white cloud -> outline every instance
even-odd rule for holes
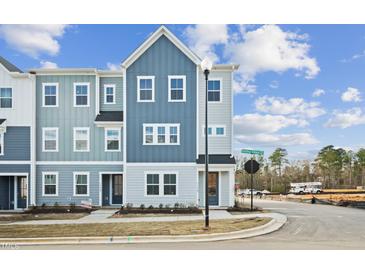
[[[48,61],[40,61],[41,68],[48,69],[53,69],[58,68],[58,65],[56,63]]]
[[[117,70],[121,70],[121,66],[120,64],[116,64],[108,62],[107,64],[107,68],[110,70],[116,71]]]
[[[227,25],[197,25],[187,27],[184,32],[189,46],[194,51],[202,58],[206,56],[210,57],[214,62],[229,62],[241,64],[239,70],[234,77],[236,82],[234,89],[236,93],[254,93],[257,87],[253,84],[256,74],[271,71],[279,73],[292,69],[305,75],[306,78],[313,78],[319,73],[320,69],[315,58],[309,56],[310,45],[306,42],[309,36],[305,34],[301,35],[296,33],[282,30],[279,26],[273,25],[265,25],[258,28],[248,27],[240,24],[235,31],[232,27],[229,31]],[[222,50],[224,54],[224,61],[216,54],[217,46],[222,46]]]
[[[268,115],[270,114],[263,115],[256,113],[252,113],[250,114],[238,115],[234,116],[233,120],[234,126],[234,130],[235,134],[240,135],[250,135],[262,133],[273,133],[278,131],[281,129],[291,126],[304,126],[301,120],[286,117],[282,115]]]
[[[344,129],[352,126],[361,125],[365,124],[365,115],[360,108],[353,108],[344,112],[342,111],[334,111],[333,116],[326,122],[325,126],[327,127],[334,128],[338,127]]]
[[[274,97],[264,96],[259,98],[255,102],[255,106],[258,111],[274,114],[299,116],[305,118],[315,118],[320,116],[326,113],[324,109],[320,107],[320,102],[307,102],[302,98],[294,98],[286,99],[279,97]]]
[[[325,90],[321,89],[317,89],[312,93],[312,97],[319,97],[325,94]]]
[[[263,146],[287,146],[302,145],[306,145],[317,144],[318,142],[311,134],[307,133],[295,133],[293,134],[267,134],[245,135],[237,135],[235,139],[241,143],[258,145]]]
[[[4,25],[0,26],[0,37],[4,39],[8,45],[12,47],[18,51],[23,53],[34,58],[38,58],[38,56],[42,54],[55,55],[59,53],[60,47],[59,43],[57,39],[61,38],[63,35],[67,26],[68,25],[54,24],[48,25]]]
[[[361,99],[361,95],[360,91],[356,88],[350,87],[348,87],[346,91],[342,93],[341,97],[342,101],[347,102],[359,102],[363,99]]]
[[[202,25],[188,26],[185,30],[185,35],[187,38],[189,47],[201,58],[208,57],[214,62],[219,62],[219,57],[215,54],[214,49],[215,45],[224,44],[228,43],[228,29],[227,25],[221,24],[214,25],[214,24],[206,24]]]

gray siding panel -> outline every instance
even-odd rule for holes
[[[119,165],[49,165],[38,165],[36,169],[36,191],[37,205],[40,205],[44,203],[48,205],[52,205],[56,202],[61,205],[69,205],[70,203],[74,203],[78,205],[84,200],[92,199],[93,205],[99,205],[99,172],[123,172],[123,166]],[[58,193],[58,197],[46,197],[42,196],[42,172],[58,172],[59,176]],[[89,196],[85,197],[77,197],[73,196],[73,173],[78,171],[83,172],[90,172],[89,185]]]
[[[22,164],[0,164],[0,175],[1,177],[1,173],[30,173],[30,165]]]
[[[194,162],[196,157],[196,65],[163,35],[138,59],[127,69],[127,138],[128,142],[127,151],[127,158],[128,162]],[[143,123],[180,123],[180,146],[143,146]],[[168,102],[168,75],[186,75],[186,102],[182,103],[174,103]],[[142,75],[155,76],[155,103],[137,103],[137,77]]]
[[[30,127],[14,127],[8,126],[5,134],[4,135],[4,155],[0,157],[0,164],[2,160],[6,161],[11,160],[30,161]]]
[[[133,206],[138,206],[143,203],[146,207],[150,205],[157,206],[160,204],[173,206],[176,202],[185,204],[186,205],[197,205],[197,193],[198,189],[197,174],[197,169],[193,166],[179,167],[165,166],[161,165],[161,167],[139,166],[128,166],[127,177],[128,185],[127,183],[126,203],[133,203]],[[163,196],[155,197],[157,196],[150,197],[145,195],[145,173],[149,171],[152,172],[178,172],[178,196]]]
[[[101,77],[100,80],[100,110],[103,111],[122,111],[123,109],[123,78],[121,77]],[[115,96],[116,96],[115,100],[115,104],[104,104],[104,85],[106,84],[114,84],[116,88],[115,91]]]
[[[95,127],[94,121],[96,116],[95,111],[95,76],[91,75],[54,75],[52,76],[37,76],[36,86],[37,100],[37,161],[123,161],[123,151],[119,152],[104,152],[104,128]],[[59,152],[42,152],[42,127],[59,127]],[[73,127],[90,127],[90,152],[73,152]],[[42,83],[55,82],[59,83],[59,107],[55,107],[48,108],[42,107]],[[77,82],[90,82],[90,107],[73,107],[73,84]],[[121,137],[121,147],[123,150],[123,137]]]

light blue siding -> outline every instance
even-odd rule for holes
[[[100,80],[100,110],[103,111],[122,111],[123,109],[123,78],[121,77],[101,77]],[[104,104],[104,85],[106,84],[111,84],[115,85],[115,104]]]
[[[95,111],[95,81],[96,77],[92,75],[58,75],[51,76],[37,76],[36,86],[37,100],[37,161],[123,161],[123,151],[119,152],[105,152],[104,128],[96,127],[94,121],[96,116]],[[42,152],[42,127],[59,127],[59,152]],[[73,127],[90,127],[90,152],[73,152]],[[59,106],[46,108],[42,106],[42,83],[53,82],[59,83]],[[89,100],[90,107],[74,107],[73,98],[73,84],[77,82],[86,82],[90,83]],[[124,137],[121,137],[121,148],[123,148],[122,142]]]
[[[36,180],[37,184],[36,191],[37,205],[41,205],[44,203],[52,206],[56,202],[61,205],[68,205],[72,203],[79,205],[81,201],[91,199],[93,204],[94,205],[99,206],[99,172],[123,172],[123,166],[119,165],[38,165],[36,169]],[[46,197],[42,196],[42,172],[58,172],[59,177],[58,186],[58,197]],[[89,183],[89,196],[77,197],[73,196],[73,172],[90,172]]]
[[[143,203],[147,208],[149,205],[158,206],[160,204],[173,206],[176,203],[182,203],[186,205],[197,205],[197,199],[198,187],[197,168],[194,166],[182,166],[178,167],[161,165],[157,167],[145,166],[128,166],[126,178],[128,182],[126,192],[126,203],[133,203],[133,206],[138,206]],[[145,172],[167,172],[177,173],[177,196],[146,196],[145,193],[146,189],[145,178]]]
[[[2,160],[6,161],[11,160],[30,161],[30,127],[16,127],[8,126],[5,134],[4,135],[4,155],[0,156],[0,163]]]
[[[169,40],[165,36],[161,36],[148,50],[127,69],[127,140],[128,144],[127,149],[127,162],[195,162],[196,156],[196,65]],[[180,123],[180,146],[143,146],[143,123]],[[180,102],[176,103],[168,102],[168,75],[186,75],[186,102]],[[137,76],[144,76],[155,76],[155,103],[137,103]]]

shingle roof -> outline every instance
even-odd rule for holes
[[[22,71],[14,65],[2,57],[0,55],[0,63],[10,72],[17,72],[22,73]]]
[[[123,111],[100,111],[100,114],[97,115],[95,121],[96,122],[123,122]]]
[[[209,164],[235,164],[236,162],[234,157],[230,157],[232,156],[229,154],[209,154]],[[205,155],[201,153],[196,161],[197,164],[204,164],[205,162]]]

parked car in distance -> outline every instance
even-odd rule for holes
[[[269,194],[271,192],[267,190],[262,190],[262,191],[260,190],[252,189],[252,194],[255,195]],[[241,191],[239,195],[242,196],[247,195],[251,195],[251,189],[245,189]]]
[[[291,183],[290,185],[291,187],[289,193],[296,194],[316,194],[321,193],[322,189],[322,183],[320,182],[306,182],[304,183]]]

